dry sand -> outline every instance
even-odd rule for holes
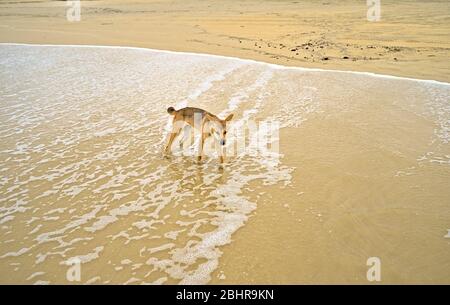
[[[129,1],[119,0],[97,1],[82,1],[81,22],[70,22],[66,21],[66,6],[64,1],[23,1],[11,0],[0,2],[0,42],[65,44],[126,45],[168,50],[218,54],[286,65],[332,69],[374,72],[384,74],[450,82],[450,3],[446,1],[399,1],[381,0],[381,22],[368,22],[366,18],[367,8],[365,1],[265,1],[255,0],[243,1],[227,0],[209,1],[189,0],[167,1]]]

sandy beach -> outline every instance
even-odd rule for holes
[[[450,221],[450,123],[449,1],[382,1],[382,21],[367,22],[365,1],[164,1],[82,1],[81,22],[68,22],[65,15],[66,5],[61,1],[7,1],[0,2],[0,236],[0,284],[369,284],[367,259],[380,258],[382,269],[381,284],[450,283],[449,237]],[[201,107],[223,118],[232,112],[234,116],[229,133],[230,144],[245,137],[245,152],[228,155],[222,168],[214,154],[199,163],[192,154],[196,146],[185,147],[177,142],[170,157],[161,155],[171,128],[168,106],[178,109],[187,106]],[[266,138],[267,126],[276,123],[277,132],[269,144],[277,147],[277,151],[257,150],[253,147]],[[68,262],[75,260],[81,264],[81,280],[73,283],[67,279]],[[262,126],[254,132],[237,133],[248,121]]]
[[[155,49],[215,54],[256,60],[290,66],[371,72],[416,78],[450,81],[450,22],[448,14],[450,7],[449,1],[404,1],[382,0],[380,22],[367,22],[367,6],[365,1],[336,0],[312,1],[261,1],[257,0],[237,1],[233,0],[205,1],[193,0],[163,1],[159,0],[141,1],[112,0],[104,1],[81,1],[81,22],[67,22],[66,17],[67,6],[64,1],[29,1],[12,0],[0,2],[0,42],[111,45],[145,47]]]

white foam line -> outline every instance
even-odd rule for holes
[[[251,59],[244,59],[236,57],[227,56],[211,54],[189,52],[173,51],[166,50],[145,48],[141,47],[119,46],[91,45],[54,44],[40,44],[18,43],[14,43],[0,42],[0,45],[36,46],[43,47],[64,47],[87,48],[98,48],[121,49],[127,49],[134,50],[155,52],[178,55],[187,55],[209,57],[213,58],[230,59],[243,62],[269,66],[276,69],[296,70],[310,72],[325,72],[342,73],[360,75],[365,75],[375,77],[402,80],[431,83],[441,85],[450,86],[450,83],[434,80],[410,78],[390,75],[379,74],[371,72],[366,72],[342,70],[331,70],[316,68],[307,68],[295,66],[286,66],[253,60]]]

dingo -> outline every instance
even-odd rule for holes
[[[227,127],[226,129],[227,122],[231,120],[234,114],[229,115],[223,120],[212,114],[200,108],[188,107],[177,110],[170,106],[167,110],[169,114],[174,116],[171,134],[168,142],[165,148],[165,153],[168,153],[174,140],[184,127],[184,123],[186,123],[193,127],[200,129],[201,133],[201,139],[198,157],[199,162],[202,158],[204,142],[209,136],[214,135],[220,140],[220,145],[224,148],[226,141]],[[224,150],[222,148],[220,155],[220,162],[223,163],[224,159]]]

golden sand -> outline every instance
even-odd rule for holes
[[[241,1],[229,0],[209,1],[189,0],[167,1],[129,1],[119,0],[97,1],[81,1],[81,22],[67,22],[66,17],[66,5],[64,1],[11,1],[0,3],[0,42],[113,45],[143,47],[166,50],[186,51],[224,55],[292,66],[372,72],[417,78],[450,81],[450,24],[448,14],[450,7],[449,1],[403,1],[381,0],[381,22],[368,22],[366,18],[367,8],[365,1],[336,0],[312,1],[263,1],[257,0]]]

